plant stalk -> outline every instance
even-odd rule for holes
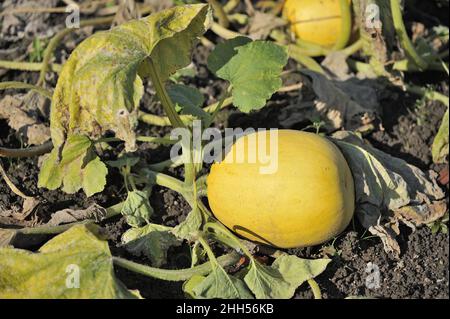
[[[176,270],[156,268],[140,264],[118,257],[113,257],[113,262],[115,265],[140,274],[145,276],[168,281],[184,281],[189,279],[195,275],[206,275],[210,273],[212,268],[210,261],[194,267],[185,269]],[[230,266],[238,262],[240,257],[237,253],[234,252],[229,254],[218,257],[217,260],[220,266],[225,267]]]
[[[52,99],[52,93],[46,89],[39,86],[17,81],[8,81],[4,82],[0,82],[0,90],[13,89],[26,89],[33,90],[37,92],[43,96],[49,99]]]
[[[400,0],[390,0],[391,12],[393,19],[395,29],[400,42],[407,56],[422,70],[427,69],[428,65],[427,61],[420,56],[415,49],[413,44],[408,35],[404,24],[400,2]]]

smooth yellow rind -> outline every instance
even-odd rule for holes
[[[284,15],[291,24],[291,29],[299,39],[326,47],[332,47],[337,41],[342,29],[341,13],[339,0],[286,0],[284,7]],[[348,1],[350,6],[351,1]]]
[[[326,139],[315,134],[291,130],[278,130],[278,168],[274,174],[260,174],[260,168],[267,166],[258,162],[253,163],[245,162],[238,163],[231,159],[238,145],[245,145],[245,159],[248,149],[257,151],[258,147],[252,138],[253,134],[240,138],[233,146],[223,162],[213,164],[207,180],[209,204],[215,216],[227,227],[246,238],[281,248],[286,248],[310,246],[322,243],[339,234],[349,223],[353,215],[354,207],[354,184],[351,172],[343,156],[336,146]],[[269,133],[259,132],[256,136]]]

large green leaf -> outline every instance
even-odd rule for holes
[[[180,245],[181,243],[170,231],[172,228],[166,226],[155,224],[149,224],[140,228],[131,228],[122,235],[122,243],[127,250],[134,255],[138,256],[143,255],[150,259],[154,267],[159,267],[167,262],[167,252],[170,247]]]
[[[310,279],[314,278],[323,272],[331,261],[331,259],[317,259],[313,260],[307,259],[302,259],[296,256],[292,255],[282,255],[276,259],[272,265],[272,267],[278,271],[286,282],[290,283],[290,288],[286,292],[289,298],[293,297],[296,289],[306,281]]]
[[[258,299],[284,299],[292,297],[290,291],[291,285],[284,280],[281,274],[278,270],[268,266],[262,265],[257,262],[253,261],[249,267],[248,273],[245,275],[244,280],[247,285],[256,297]]]
[[[136,298],[137,296],[126,289],[123,284],[115,278],[114,273],[112,258],[107,242],[99,239],[86,225],[78,225],[52,239],[39,249],[37,253],[7,247],[0,249],[0,298],[80,298],[84,299],[101,298]]]
[[[211,53],[208,57],[207,64],[210,71],[216,74],[222,67],[228,63],[230,59],[238,53],[237,48],[246,44],[253,41],[249,37],[240,36],[234,38],[218,44]]]
[[[64,185],[63,191],[74,193],[82,187],[88,196],[103,190],[107,168],[96,157],[90,154],[90,162],[86,163],[86,154],[83,155],[81,145],[71,140],[75,136],[79,138],[84,136],[89,139],[97,139],[107,131],[113,131],[119,139],[125,140],[126,151],[134,151],[136,147],[135,129],[138,121],[138,105],[144,91],[142,81],[152,66],[163,81],[176,71],[190,63],[192,49],[196,39],[206,31],[209,21],[209,6],[203,4],[175,7],[162,11],[140,20],[134,20],[107,31],[96,33],[81,43],[73,52],[62,70],[52,99],[51,118],[51,132],[54,149],[43,164],[38,186],[54,189]]]
[[[248,273],[245,275],[244,280],[248,286],[258,299],[276,298],[277,299],[287,299],[293,297],[297,288],[306,281],[315,277],[323,272],[331,259],[322,259],[312,260],[302,259],[296,256],[290,255],[282,255],[276,259],[271,266],[262,265],[256,262],[252,262],[249,267]]]
[[[63,68],[54,93],[51,114],[51,127],[53,143],[57,148],[61,146],[66,138],[75,132],[95,137],[108,130],[115,132],[116,136],[124,140],[128,149],[134,149],[135,139],[134,129],[137,123],[139,101],[143,93],[142,76],[147,75],[151,61],[163,81],[177,70],[190,64],[192,47],[198,37],[205,32],[209,18],[209,6],[202,4],[174,7],[154,14],[140,20],[134,20],[107,31],[96,33],[84,41],[76,48]]]
[[[239,39],[224,45],[223,53],[215,51],[213,57],[209,62],[209,67],[221,78],[229,81],[232,86],[233,104],[244,112],[249,112],[263,107],[268,99],[281,87],[282,83],[280,75],[288,59],[287,49],[269,41],[256,41],[243,44],[247,40]],[[237,51],[233,56],[232,51]]]

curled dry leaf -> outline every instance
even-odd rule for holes
[[[102,221],[106,217],[107,213],[106,209],[102,207],[97,204],[94,204],[85,209],[81,209],[77,210],[73,209],[64,209],[56,212],[52,215],[50,221],[46,224],[50,226],[55,226],[70,223],[84,220],[89,219],[95,220],[97,222]]]
[[[31,145],[38,145],[42,144],[50,139],[50,128],[45,124],[39,121],[37,111],[26,107],[24,95],[6,95],[0,102],[0,119],[6,119],[10,127],[21,134],[26,138],[26,142]]]
[[[371,80],[360,80],[356,78],[351,78],[345,81],[338,81],[330,80],[323,75],[309,70],[304,70],[303,73],[311,79],[312,88],[316,96],[314,103],[301,102],[295,105],[285,108],[280,112],[279,119],[282,127],[289,128],[298,123],[308,120],[319,118],[325,122],[325,128],[330,131],[342,128],[350,130],[357,130],[372,123],[380,111],[380,106],[374,85]],[[371,81],[369,86],[367,81]]]
[[[443,216],[446,212],[445,195],[437,183],[437,175],[434,171],[425,172],[401,159],[389,155],[372,147],[355,134],[347,131],[341,131],[333,134],[333,140],[343,153],[351,169],[355,181],[356,201],[356,209],[355,213],[362,225],[375,235],[379,236],[383,242],[386,251],[398,257],[400,250],[394,235],[399,233],[398,225],[401,222],[413,228],[429,223]]]
[[[7,13],[2,17],[0,17],[1,32],[2,36],[7,41],[15,42],[24,38],[33,39],[37,36],[41,37],[49,35],[53,30],[49,30],[47,22],[51,15],[47,13]],[[55,7],[58,1],[54,0],[5,0],[2,5],[0,11],[9,10],[19,10],[22,8],[50,8]]]
[[[121,0],[117,11],[112,24],[114,26],[119,25],[133,19],[137,19],[141,18],[141,15],[137,6],[136,2],[133,0]]]
[[[255,40],[259,40],[266,39],[272,30],[286,25],[286,21],[272,14],[259,11],[255,11],[255,14],[249,19],[248,32],[249,37]]]

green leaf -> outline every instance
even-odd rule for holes
[[[225,64],[216,72],[217,76],[230,82],[232,86],[233,104],[244,112],[249,112],[263,107],[268,99],[282,86],[281,73],[288,59],[287,49],[269,41],[254,41],[236,48],[237,53]]]
[[[208,57],[207,64],[209,70],[215,74],[224,66],[229,62],[229,60],[237,54],[237,48],[253,41],[249,37],[240,36],[228,40],[224,42],[217,44],[215,48]]]
[[[106,166],[93,151],[93,143],[87,136],[81,135],[70,135],[66,141],[62,150],[61,159],[59,159],[59,152],[57,148],[53,149],[49,156],[45,159],[40,172],[38,186],[50,189],[56,189],[63,184],[63,191],[70,194],[76,193],[82,188],[88,197],[103,190],[106,183],[106,176],[108,171]]]
[[[283,279],[282,275],[278,270],[271,267],[262,265],[255,261],[252,261],[248,271],[244,278],[246,284],[256,297],[258,299],[286,299],[291,297],[291,285]]]
[[[62,151],[62,155],[61,164],[63,166],[68,164],[80,158],[85,156],[88,150],[92,145],[91,140],[87,136],[79,135],[72,135],[68,137],[68,138],[64,147]]]
[[[174,228],[173,233],[178,237],[184,239],[191,240],[193,236],[200,228],[202,224],[203,220],[203,218],[201,212],[198,208],[194,208],[188,215],[186,219],[184,221]]]
[[[101,161],[99,157],[95,156],[91,161],[89,161],[82,171],[82,186],[84,191],[88,197],[103,190],[106,184],[106,176],[108,172],[106,165]]]
[[[136,190],[128,192],[127,198],[122,208],[121,212],[126,218],[128,224],[133,227],[138,227],[145,223],[149,223],[150,216],[153,214],[153,209],[150,204],[148,197],[148,193],[143,191]]]
[[[269,298],[282,299],[288,299],[293,297],[297,288],[306,281],[315,277],[323,272],[328,264],[332,260],[328,259],[307,260],[291,255],[282,255],[275,260],[272,266],[268,266],[262,265],[255,261],[250,262],[249,269],[244,279],[248,286],[255,295],[257,299],[265,299]]]
[[[449,152],[449,110],[447,107],[447,110],[443,117],[441,125],[435,138],[432,145],[432,155],[434,163],[442,163],[445,159]]]
[[[205,279],[192,289],[193,297],[197,299],[202,298],[210,299],[214,298],[227,299],[253,299],[253,297],[243,281],[233,276],[227,274],[225,270],[216,262],[212,262],[212,271]]]
[[[170,232],[171,228],[162,225],[154,224],[149,224],[140,228],[132,228],[126,231],[122,236],[122,243],[126,250],[136,256],[144,255],[150,259],[154,267],[159,267],[163,265],[167,262],[167,250],[173,246],[178,246],[182,243]]]
[[[293,297],[297,288],[306,281],[310,279],[314,278],[323,272],[331,261],[331,259],[318,259],[314,260],[302,259],[296,256],[292,255],[282,255],[276,259],[272,265],[272,267],[278,271],[286,282],[290,284],[290,288],[285,292],[290,294],[289,298]]]
[[[210,114],[204,111],[201,107],[204,102],[204,97],[198,89],[184,85],[180,84],[172,84],[167,89],[168,94],[174,103],[176,104],[177,110],[183,114],[193,115],[194,116],[205,121],[210,120],[211,118]]]
[[[99,239],[86,225],[78,225],[55,237],[39,249],[38,254],[19,249],[5,248],[0,248],[0,298],[18,298],[23,299],[32,298],[47,299],[70,298],[78,299],[119,298],[136,298],[137,295],[127,290],[122,283],[115,278],[111,253],[107,242]]]
[[[55,148],[46,156],[43,162],[39,173],[38,182],[38,187],[45,187],[50,190],[54,190],[60,187],[62,183],[63,179],[62,169],[59,164],[59,150]]]
[[[51,115],[51,130],[53,143],[58,149],[64,144],[65,138],[75,134],[96,138],[108,131],[114,131],[117,137],[125,141],[126,149],[130,151],[135,150],[136,135],[134,131],[138,122],[138,106],[143,93],[142,78],[148,74],[149,61],[153,62],[161,79],[165,80],[177,70],[188,65],[191,61],[191,51],[198,37],[206,31],[210,17],[209,5],[204,4],[169,8],[139,20],[133,20],[107,31],[98,32],[82,42],[73,52],[63,67],[53,97]]]

